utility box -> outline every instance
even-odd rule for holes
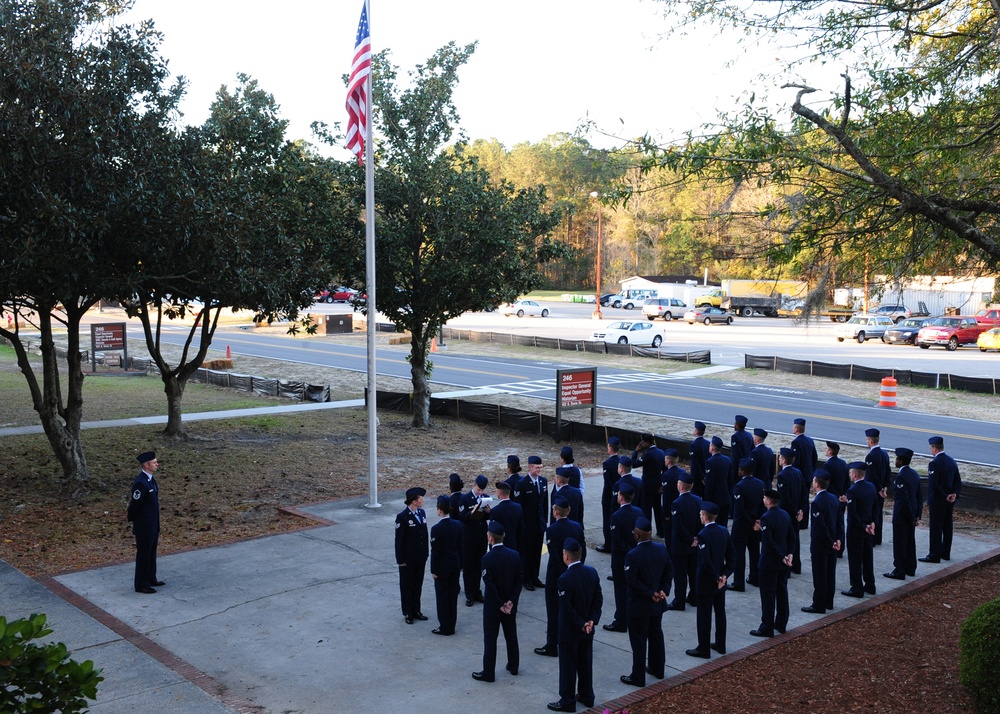
[[[326,329],[325,334],[349,334],[353,332],[353,314],[332,314],[325,316]]]

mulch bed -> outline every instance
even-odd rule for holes
[[[902,712],[967,713],[975,710],[972,701],[958,680],[959,633],[962,622],[980,605],[1000,595],[1000,561],[972,569],[918,593],[889,602],[864,613],[807,634],[652,697],[627,709],[632,714],[671,712],[693,713],[799,711],[813,714],[855,712]]]

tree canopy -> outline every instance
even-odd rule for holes
[[[719,124],[689,133],[686,142],[663,146],[647,136],[637,142],[646,168],[667,167],[682,175],[764,189],[757,202],[726,212],[728,219],[754,218],[768,237],[764,248],[779,262],[803,261],[820,277],[859,275],[872,267],[897,278],[914,270],[940,274],[1000,269],[1000,151],[1000,4],[993,0],[870,1],[810,0],[735,2],[661,0],[676,30],[707,21],[738,30],[752,41],[769,38],[801,52],[781,90],[791,105],[792,121],[786,119],[787,104],[766,102],[750,91],[744,105],[723,115]],[[846,66],[838,85],[811,85],[809,78],[834,61]]]

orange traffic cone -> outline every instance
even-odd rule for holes
[[[229,345],[227,345],[226,350],[226,359],[232,359],[232,354],[231,349]]]
[[[432,338],[431,347],[431,352],[436,352],[438,351],[436,338]]]

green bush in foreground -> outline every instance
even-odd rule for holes
[[[982,714],[1000,714],[1000,638],[1000,597],[978,607],[961,626],[959,668],[960,682],[972,696]]]
[[[77,662],[69,658],[67,647],[61,643],[35,644],[30,641],[50,635],[52,631],[46,627],[46,615],[33,613],[29,618],[7,622],[6,617],[0,617],[0,714],[57,711],[70,714],[87,710],[87,699],[96,699],[97,684],[103,680],[99,670],[95,670],[92,661]]]

